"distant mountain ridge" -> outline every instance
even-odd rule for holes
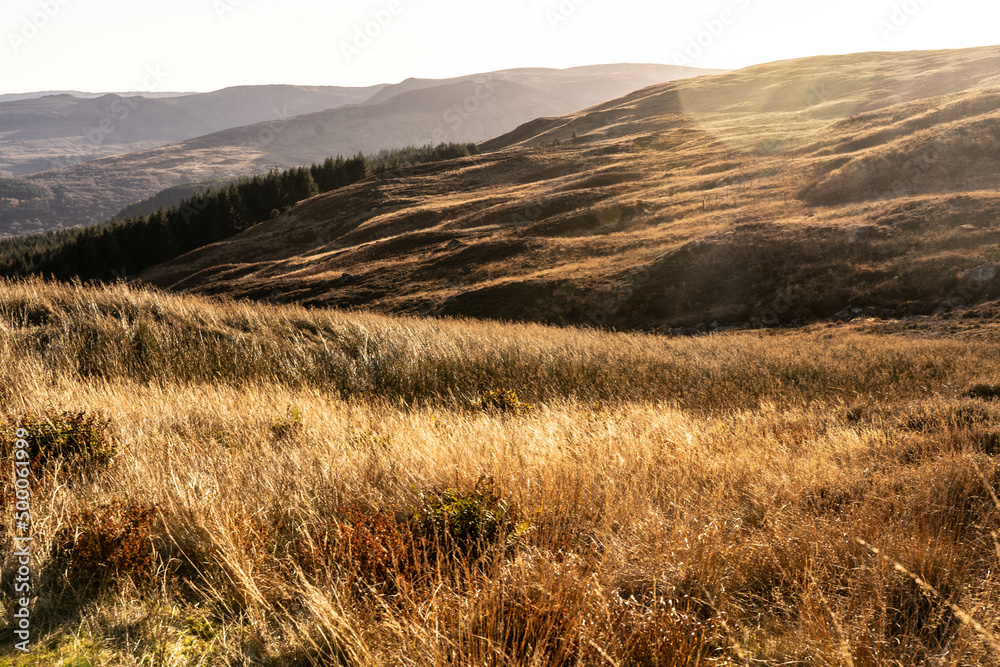
[[[441,79],[431,79],[409,78],[398,84],[386,86],[367,101],[367,105],[377,105],[403,93],[447,85],[487,79],[499,79],[528,86],[550,85],[554,82],[561,86],[584,82],[590,83],[602,77],[620,81],[630,79],[640,82],[660,82],[684,78],[694,75],[705,75],[722,73],[728,70],[698,69],[666,65],[621,63],[617,64],[582,66],[563,69],[539,68],[519,68]]]
[[[53,194],[48,214],[13,223],[1,232],[24,233],[31,230],[100,222],[124,207],[181,183],[219,180],[315,162],[337,154],[349,155],[429,143],[481,141],[508,131],[537,116],[558,115],[586,107],[655,83],[703,74],[705,70],[653,65],[614,65],[555,70],[537,69],[511,70],[448,79],[433,86],[415,79],[393,86],[380,87],[357,103],[221,130],[176,143],[155,146],[25,176],[28,181],[46,187]],[[230,89],[229,104],[237,104],[238,90]],[[191,105],[199,95],[175,100]],[[4,105],[0,105],[0,139],[2,131]],[[221,91],[211,98],[216,101],[228,93]],[[155,101],[162,109],[170,100]],[[112,135],[126,137],[116,129]]]
[[[382,85],[362,88],[285,86],[238,86],[213,92],[171,96],[110,94],[81,96],[62,94],[0,102],[0,173],[21,176],[96,158],[135,151],[175,142],[234,127],[364,102],[382,89]]]
[[[177,97],[194,94],[194,92],[149,92],[145,91],[89,92],[70,90],[60,91],[39,91],[19,93],[0,94],[0,104],[5,102],[40,98],[58,95],[67,95],[83,99],[91,99],[110,94],[124,96],[140,96],[154,98],[160,98]]]

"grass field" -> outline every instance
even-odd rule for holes
[[[32,657],[22,657],[4,640],[0,664],[93,665],[705,665],[709,664],[954,665],[999,663],[1000,469],[1000,338],[986,321],[975,336],[937,336],[918,330],[832,325],[775,333],[751,331],[688,339],[457,320],[435,320],[225,302],[113,286],[98,288],[31,282],[0,284],[0,363],[4,456],[12,457],[15,428],[26,427],[33,450]],[[3,637],[12,637],[15,515],[10,464],[3,491]]]

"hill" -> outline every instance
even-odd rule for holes
[[[966,306],[996,294],[993,281],[1000,258],[1000,135],[996,108],[1000,93],[1000,47],[953,51],[860,54],[772,63],[730,73],[657,85],[569,115],[536,119],[481,145],[484,155],[367,181],[302,203],[288,214],[144,273],[143,280],[172,289],[255,298],[279,298],[314,305],[358,306],[402,313],[428,313],[664,330],[701,331],[729,326],[795,324],[829,317],[910,317]]]
[[[44,664],[471,665],[852,664],[1000,665],[1000,590],[996,581],[1000,434],[1000,316],[978,318],[978,327],[942,340],[929,330],[875,331],[869,323],[776,332],[752,331],[692,339],[489,322],[449,321],[231,302],[115,285],[98,288],[34,280],[0,283],[1,453],[28,476],[0,478],[0,506],[14,518],[30,510],[31,656],[3,642],[0,660],[15,667]],[[0,525],[5,571],[14,572],[27,528],[22,518]],[[0,622],[13,637],[20,604],[10,599]]]
[[[220,180],[315,162],[337,154],[374,153],[380,150],[430,143],[479,141],[501,134],[538,115],[561,114],[580,109],[648,85],[680,77],[701,74],[702,70],[664,66],[623,65],[565,70],[511,70],[416,86],[403,85],[368,105],[355,105],[313,113],[277,117],[270,106],[268,121],[227,129],[173,144],[95,160],[31,175],[27,178],[53,192],[50,212],[44,217],[33,217],[35,228],[45,229],[102,221],[125,206],[182,183]],[[243,105],[236,95],[219,104],[219,110]]]
[[[143,215],[147,216],[161,208],[165,210],[179,206],[182,202],[193,198],[209,189],[220,189],[226,185],[226,181],[210,181],[212,182],[188,183],[181,184],[164,190],[151,197],[123,208],[113,217],[120,219]]]
[[[476,74],[439,80],[411,78],[397,84],[387,86],[370,98],[366,104],[372,105],[380,103],[404,93],[461,83],[477,82],[485,78],[499,79],[538,89],[555,89],[570,97],[566,104],[579,104],[580,98],[575,97],[585,92],[585,97],[592,100],[608,100],[651,84],[701,75],[722,73],[726,70],[698,69],[680,66],[623,63],[617,64],[582,66],[556,70],[548,68],[520,68],[496,71],[486,75]]]
[[[113,93],[105,92],[88,92],[72,90],[60,90],[58,91],[34,91],[23,93],[14,93],[0,94],[0,103],[22,100],[33,99],[57,95],[68,95],[83,99],[90,99],[104,96],[110,94],[117,94],[125,97],[138,96],[153,98],[176,97],[195,94],[191,92],[157,91],[137,91]]]
[[[0,102],[0,173],[22,176],[105,156],[125,153],[179,141],[234,127],[364,102],[384,87],[378,86],[359,88],[287,86],[240,86],[208,93],[160,96],[151,93],[90,95],[56,94]]]

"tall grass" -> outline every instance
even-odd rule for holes
[[[278,384],[289,387],[314,388],[345,398],[381,399],[412,404],[451,404],[494,388],[515,388],[531,402],[568,398],[600,402],[658,401],[692,409],[725,410],[755,407],[770,400],[793,405],[833,399],[898,399],[923,395],[979,375],[990,376],[1000,368],[990,346],[937,340],[879,340],[851,332],[793,334],[775,338],[768,334],[731,335],[685,340],[529,325],[412,318],[241,303],[215,302],[124,287],[68,287],[35,281],[0,283],[0,323],[6,329],[0,354],[43,371],[47,377],[75,376],[87,381],[125,379],[143,383]]]
[[[874,337],[841,327],[778,335],[743,334],[684,340],[516,325],[427,320],[236,304],[113,287],[60,286],[32,280],[0,287],[0,367],[7,389],[1,413],[9,430],[31,414],[99,414],[113,458],[85,467],[58,456],[36,470],[34,505],[37,657],[45,664],[304,664],[401,665],[994,664],[1000,594],[994,575],[1000,562],[1000,510],[992,500],[1000,480],[1000,406],[970,387],[996,385],[995,343]],[[489,390],[514,391],[533,406],[513,411],[488,410],[481,398]],[[5,494],[3,581],[10,581],[13,511]],[[7,586],[3,600],[7,623],[14,606]],[[6,646],[6,661],[29,665]]]

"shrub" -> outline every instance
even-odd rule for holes
[[[329,573],[341,573],[359,580],[383,594],[391,594],[397,590],[400,578],[413,583],[422,579],[439,555],[452,555],[476,560],[494,545],[510,546],[529,529],[526,522],[518,523],[509,503],[499,495],[492,479],[482,477],[473,490],[463,492],[455,489],[435,490],[423,494],[418,505],[403,513],[394,507],[371,509],[356,505],[338,508],[335,520],[293,540],[292,551],[296,561],[304,571],[314,577]]]
[[[83,588],[128,577],[137,583],[150,583],[154,578],[157,562],[154,544],[155,527],[161,511],[154,505],[116,499],[109,503],[74,513],[64,528],[54,538],[53,561],[66,575],[71,584]]]
[[[16,431],[22,428],[28,432],[27,438],[32,463],[39,467],[51,460],[62,459],[99,465],[106,464],[114,455],[115,447],[109,433],[111,421],[100,414],[91,414],[84,411],[55,412],[51,410],[42,415],[30,413],[5,425],[5,439],[12,443]]]
[[[520,415],[528,413],[533,409],[532,405],[519,399],[515,390],[510,389],[506,390],[492,389],[481,394],[470,402],[472,407],[486,412],[493,413]]]
[[[422,562],[412,534],[406,524],[396,521],[393,513],[379,509],[373,510],[354,505],[338,508],[338,518],[310,535],[296,538],[293,543],[293,550],[296,560],[304,571],[314,576],[327,572],[343,571],[382,593],[393,593],[396,589],[397,575],[412,580],[419,578]]]
[[[353,430],[347,441],[348,447],[355,451],[370,452],[379,452],[386,453],[392,451],[393,443],[390,435],[379,435],[369,431],[357,431]]]
[[[624,658],[624,664],[658,666],[702,664],[725,661],[726,640],[718,618],[711,616],[705,618],[687,608],[691,603],[686,600],[676,600],[670,597],[661,597],[654,600],[642,601],[631,599],[612,598],[609,602],[607,627],[602,629],[607,633],[601,641],[606,651]]]
[[[473,558],[478,557],[490,546],[502,542],[505,546],[527,532],[527,523],[518,523],[509,503],[499,495],[493,478],[482,477],[473,490],[464,492],[456,489],[435,490],[424,494],[419,505],[412,510],[416,532],[423,537],[433,539],[435,543],[449,550],[455,550]]]
[[[271,424],[271,431],[275,438],[279,440],[285,440],[301,432],[302,428],[302,416],[300,411],[295,407],[291,406],[287,408],[285,415],[280,418]]]
[[[84,411],[58,412],[50,410],[42,415],[32,413],[0,423],[0,452],[6,460],[11,460],[13,444],[18,438],[17,433],[20,428],[27,432],[28,451],[31,463],[30,485],[34,492],[46,477],[46,465],[52,461],[61,460],[71,463],[72,470],[76,472],[87,471],[107,464],[115,454],[115,445],[110,434],[111,421],[99,413],[91,414]],[[0,479],[0,506],[6,506],[13,497],[12,477],[5,476]]]

